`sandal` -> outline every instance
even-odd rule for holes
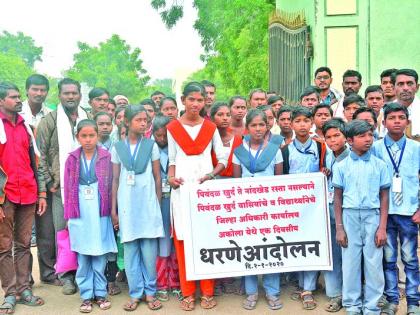
[[[180,304],[180,308],[185,311],[191,311],[195,309],[195,300],[193,296],[187,296],[182,299]]]
[[[140,302],[140,300],[136,299],[130,299],[130,301],[126,303],[123,307],[124,310],[129,312],[134,311],[136,310]]]
[[[16,301],[16,297],[12,295],[8,295],[10,296],[5,297],[4,301],[0,306],[0,314],[13,314],[15,311]]]
[[[84,300],[81,305],[80,304],[79,311],[82,313],[91,313],[93,308],[93,305],[91,300]]]
[[[244,309],[249,310],[254,310],[256,307],[258,298],[258,294],[249,294],[251,295],[247,295],[247,297],[243,300],[242,305]]]
[[[167,290],[163,289],[164,290],[158,290],[156,293],[156,298],[160,301],[164,302],[169,301],[169,294]]]
[[[107,310],[111,308],[111,302],[104,297],[95,297],[95,304],[97,304],[101,310]]]
[[[398,309],[398,305],[391,303],[387,303],[381,310],[381,315],[394,315],[396,314]]]
[[[312,310],[316,308],[317,306],[317,304],[313,296],[311,291],[305,291],[303,292],[302,292],[301,296],[303,307],[306,310]]]
[[[214,296],[208,296],[204,295],[199,299],[201,299],[200,306],[204,309],[210,309],[214,308],[217,304],[216,299],[215,301]]]
[[[291,300],[296,301],[300,300],[301,298],[301,294],[303,293],[303,289],[299,287],[297,287],[290,295]]]
[[[382,295],[377,304],[378,307],[382,309],[382,308],[386,307],[386,306],[389,302],[388,303],[387,299],[385,295]]]
[[[268,306],[271,310],[278,310],[282,308],[283,306],[282,302],[280,300],[279,296],[274,296],[266,295],[266,298]]]
[[[117,295],[121,293],[121,290],[118,285],[114,282],[109,282],[108,285],[108,294],[111,296]]]
[[[182,291],[179,289],[172,289],[171,294],[176,297],[179,301],[182,301],[183,299]]]
[[[342,298],[341,296],[337,296],[330,299],[328,303],[325,305],[324,309],[328,312],[338,312],[342,307]]]
[[[146,298],[145,300],[149,309],[153,311],[161,309],[163,305],[162,304],[155,296],[146,296]]]
[[[407,315],[418,315],[420,314],[420,310],[419,306],[415,305],[409,305],[407,308]]]
[[[37,296],[33,295],[32,291],[27,289],[20,294],[20,298],[16,300],[16,303],[21,304],[23,304],[27,306],[40,306],[44,304],[44,300],[41,298]]]

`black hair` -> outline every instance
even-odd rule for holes
[[[111,98],[109,98],[108,103],[110,104],[114,104],[112,105],[116,106],[116,102]]]
[[[78,88],[79,94],[81,91],[81,86],[79,82],[73,79],[69,78],[64,78],[58,82],[58,90],[60,94],[61,92],[63,84],[64,85],[74,85]]]
[[[316,113],[319,109],[323,109],[324,108],[328,109],[329,112],[331,117],[333,116],[333,111],[330,106],[331,105],[323,104],[317,104],[319,105],[315,105],[312,109],[312,116],[314,117]]]
[[[384,116],[384,120],[386,120],[388,115],[395,112],[403,111],[407,118],[408,120],[409,118],[409,113],[407,107],[395,102],[391,103],[389,103],[384,106],[383,110]]]
[[[273,96],[277,95],[277,92],[272,90],[270,91],[265,92],[268,94],[275,94]]]
[[[346,125],[343,119],[341,118],[335,117],[337,118],[332,118],[332,119],[324,123],[323,128],[322,126],[322,131],[324,135],[325,137],[325,135],[329,129],[338,129],[345,137],[346,133]]]
[[[110,118],[110,119],[112,123],[112,117],[109,113],[105,112],[99,112],[95,114],[93,118],[94,121],[96,122],[99,117],[102,116],[106,116]]]
[[[383,96],[383,92],[384,93],[380,85],[370,85],[372,86],[368,86],[365,90],[365,98],[367,98],[367,95],[370,93],[376,92],[380,92]]]
[[[202,80],[201,83],[204,87],[213,87],[216,91],[216,88],[215,84],[208,80]]]
[[[205,88],[202,83],[195,81],[194,81],[187,83],[184,88],[182,94],[185,98],[186,97],[191,93],[198,92],[204,97],[206,97],[207,93],[206,94]]]
[[[95,120],[89,119],[83,119],[77,124],[77,128],[76,135],[78,135],[81,130],[85,127],[93,127],[97,134],[98,132],[98,127]]]
[[[127,105],[125,109],[125,119],[129,122],[137,115],[140,113],[145,112],[147,117],[147,120],[150,120],[150,117],[146,109],[141,105]]]
[[[7,97],[8,93],[9,90],[13,90],[19,92],[20,92],[18,87],[14,84],[9,82],[0,82],[0,99],[4,99],[3,100]]]
[[[227,102],[218,101],[213,104],[210,109],[210,116],[213,121],[214,119],[214,118],[219,109],[223,107],[227,107],[229,110],[229,106]]]
[[[318,99],[320,99],[320,95],[319,90],[316,86],[307,86],[303,91],[300,96],[300,100],[301,102],[303,98],[307,96],[315,93],[316,94]]]
[[[176,107],[178,108],[176,99],[172,97],[168,96],[163,98],[162,98],[159,105],[160,109],[163,106],[164,102],[169,101],[173,102]]]
[[[418,73],[413,69],[400,69],[396,71],[391,78],[393,84],[395,85],[397,75],[403,75],[410,76],[414,78],[416,85],[418,82]]]
[[[361,135],[369,131],[374,131],[374,126],[373,126],[366,121],[365,120],[355,119],[357,120],[353,120],[346,125],[346,137],[349,138],[353,138],[356,136]]]
[[[108,95],[108,98],[110,94],[109,93],[106,89],[98,87],[96,87],[91,90],[90,91],[88,95],[89,100],[91,101],[91,100],[104,94]]]
[[[124,124],[124,123],[117,126],[118,130],[118,139],[121,140],[121,134],[122,128],[125,128],[127,133],[128,127]]]
[[[353,103],[357,103],[360,107],[366,106],[363,98],[357,94],[356,93],[352,93],[344,98],[343,103],[343,108],[345,108],[349,105]]]
[[[122,106],[118,107],[117,107],[115,111],[115,116],[116,118],[118,114],[122,111],[126,112],[125,111],[126,107],[120,107]]]
[[[367,112],[371,114],[372,118],[373,119],[375,124],[377,124],[377,116],[373,109],[368,107],[361,107],[355,111],[352,117],[353,119],[357,119],[357,116],[362,113]]]
[[[259,116],[260,116],[267,126],[268,124],[268,122],[267,117],[265,112],[258,108],[254,108],[256,109],[250,109],[247,114],[246,117],[245,126],[248,127],[248,126],[252,121],[255,118]]]
[[[155,117],[152,124],[153,132],[155,132],[160,129],[167,126],[170,121],[171,121],[169,117],[158,114],[160,115],[155,116]]]
[[[317,69],[316,70],[314,74],[314,77],[316,77],[319,72],[327,72],[330,76],[331,78],[332,74],[331,69],[329,67],[323,66],[324,67],[320,67]]]
[[[363,81],[362,80],[362,76],[359,71],[353,70],[346,70],[343,75],[343,82],[345,78],[350,77],[357,77],[359,82]]]
[[[138,104],[141,105],[150,105],[154,107],[155,105],[155,104],[152,99],[144,99]]]
[[[286,112],[292,113],[291,112],[293,111],[293,107],[292,107],[288,105],[283,105],[278,112],[277,115],[276,119],[277,119],[281,116],[280,115]]]
[[[383,71],[380,75],[381,82],[384,77],[388,77],[392,78],[392,77],[394,74],[398,69],[392,68],[391,69],[387,69]]]
[[[239,99],[240,99],[246,102],[246,99],[243,97],[239,95],[237,95],[232,97],[231,97],[228,104],[230,108],[231,107],[232,107],[235,101]]]
[[[40,74],[34,74],[30,76],[26,79],[25,87],[27,91],[32,85],[42,85],[46,86],[46,90],[49,91],[49,80],[44,76]]]
[[[272,104],[278,101],[282,101],[283,102],[285,101],[283,97],[278,95],[273,95],[275,96],[270,96],[267,101],[268,106],[269,105],[273,105]]]
[[[264,93],[267,97],[267,95],[266,91],[261,88],[255,88],[257,89],[252,89],[249,94],[249,101],[252,98],[253,94],[258,93]]]
[[[312,113],[310,109],[306,107],[302,106],[297,106],[295,107],[294,107],[291,113],[291,121],[295,120],[297,117],[302,116],[312,119]]]
[[[275,113],[271,105],[262,105],[257,108],[265,112],[269,110],[273,115],[274,117],[275,115]]]
[[[152,98],[154,96],[159,95],[163,95],[165,97],[166,96],[165,93],[164,93],[160,91],[154,91],[151,95],[150,97]]]

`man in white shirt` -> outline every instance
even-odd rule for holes
[[[345,95],[337,102],[332,105],[331,108],[333,111],[333,116],[336,117],[344,118],[344,109],[343,104],[344,98],[352,94],[358,94],[360,89],[362,85],[362,76],[358,71],[354,70],[347,70],[343,75],[343,80],[342,85],[343,91]]]

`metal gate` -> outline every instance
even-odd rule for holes
[[[292,14],[280,11],[276,11],[270,18],[269,33],[269,82],[270,90],[274,91],[283,96],[288,104],[297,104],[299,101],[299,97],[305,87],[309,86],[311,81],[310,66],[310,59],[312,56],[312,45],[310,41],[310,37],[309,26],[306,25],[303,13]]]

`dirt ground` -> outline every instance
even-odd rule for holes
[[[187,313],[179,309],[179,305],[178,301],[171,297],[171,300],[163,303],[163,308],[157,311],[150,311],[147,307],[145,303],[140,304],[137,310],[130,313],[133,314],[176,315],[180,314],[184,315],[189,314],[214,314],[221,315],[244,314],[256,314],[261,315],[277,313],[291,315],[298,315],[305,314],[309,315],[332,314],[323,310],[324,305],[327,301],[324,293],[320,292],[315,292],[315,298],[318,303],[318,307],[312,311],[307,311],[302,309],[301,302],[293,301],[289,298],[290,292],[290,288],[282,288],[281,299],[283,303],[283,308],[277,311],[273,311],[269,310],[263,297],[263,291],[260,287],[260,299],[254,311],[247,311],[242,308],[241,304],[243,297],[236,295],[225,295],[217,298],[218,305],[214,310],[203,311],[197,303],[195,310]],[[17,305],[16,310],[16,314],[29,315],[61,315],[80,314],[78,308],[81,302],[78,294],[70,296],[66,296],[61,293],[61,287],[57,287],[43,284],[39,282],[38,266],[34,258],[34,276],[35,280],[34,293],[45,299],[45,305],[38,307],[29,307],[21,305]],[[106,311],[102,311],[96,306],[91,314],[101,314],[105,315],[118,314],[129,314],[122,309],[123,304],[128,300],[127,287],[120,283],[119,285],[123,290],[122,294],[110,298],[112,302],[112,308]],[[405,312],[405,299],[401,304],[401,309]],[[31,250],[36,258],[36,247]],[[338,314],[345,314],[345,310],[341,310]]]

